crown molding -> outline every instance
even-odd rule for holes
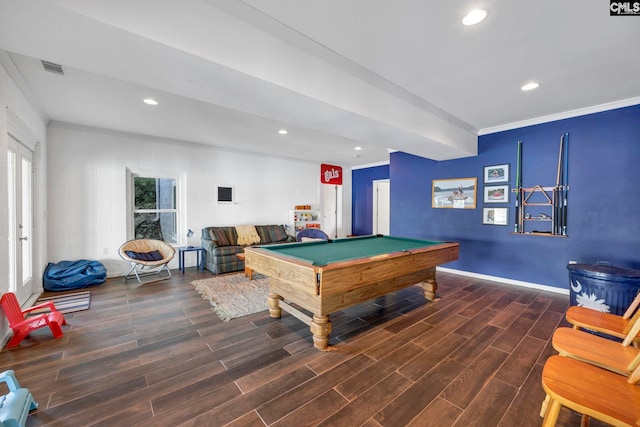
[[[382,162],[378,162],[361,165],[351,167],[351,170],[365,169],[368,168],[381,166],[390,165],[390,161],[380,161]]]
[[[636,97],[623,100],[577,109],[559,113],[507,124],[481,129],[479,130],[478,135],[479,136],[515,129],[566,119],[581,116],[640,104],[640,97]]]
[[[9,107],[6,108],[7,114],[7,132],[17,141],[21,143],[32,151],[34,151],[39,140],[28,127]]]
[[[10,78],[16,85],[26,99],[42,121],[48,125],[50,118],[38,100],[34,95],[33,92],[22,75],[5,50],[0,49],[0,64],[6,71]]]

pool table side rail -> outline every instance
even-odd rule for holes
[[[434,254],[443,252],[450,252],[453,257],[448,255],[444,257],[438,256],[443,259],[439,263],[439,264],[450,261],[458,260],[459,243],[442,242],[437,244],[418,248],[399,251],[390,252],[378,255],[350,259],[342,261],[333,262],[319,267],[324,271],[332,269],[341,269],[345,267],[349,267],[359,263],[368,263],[375,260],[388,260],[394,258],[398,258],[405,257],[409,255],[414,255],[427,253]]]
[[[459,255],[459,243],[450,243],[433,246],[425,250],[421,249],[410,251],[393,253],[371,257],[367,259],[348,261],[330,264],[325,267],[317,267],[321,274],[320,293],[325,296],[337,293],[342,293],[346,289],[352,289],[383,281],[391,280],[399,277],[398,272],[409,274],[419,272],[449,262],[457,260]]]

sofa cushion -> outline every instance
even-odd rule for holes
[[[260,238],[260,242],[264,244],[267,244],[271,242],[270,236],[269,235],[268,228],[269,226],[260,225],[256,225],[255,228]]]
[[[281,242],[288,240],[289,237],[283,225],[255,225],[256,230],[260,237],[260,242],[263,244],[267,244]]]
[[[228,257],[231,259],[238,260],[234,255],[238,254],[243,252],[245,247],[243,246],[232,245],[232,246],[219,247],[215,248],[212,254],[212,258],[218,258],[223,259]]]
[[[288,235],[286,230],[284,226],[282,225],[276,225],[270,233],[273,233],[272,236],[273,241],[278,242],[284,241],[288,240],[290,236]]]
[[[230,227],[224,227],[225,232],[230,245],[235,246],[239,244],[238,241],[238,236],[236,230],[236,228],[232,226],[228,226]]]
[[[209,231],[211,240],[213,240],[217,242],[217,246],[231,246],[231,244],[227,236],[227,234],[223,228],[211,228]]]

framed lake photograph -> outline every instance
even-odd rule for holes
[[[509,164],[503,164],[499,165],[485,166],[484,169],[484,183],[492,183],[509,182],[510,177],[509,174]]]
[[[508,226],[508,208],[504,207],[505,208],[483,208],[483,218],[482,223],[486,225],[495,225]]]
[[[477,178],[472,178],[437,179],[432,181],[432,208],[476,209],[476,198]]]
[[[509,185],[500,185],[498,186],[484,186],[484,192],[483,190],[484,197],[483,199],[484,203],[509,203]]]

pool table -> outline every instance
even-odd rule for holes
[[[459,255],[459,243],[431,241],[378,235],[277,245],[251,247],[245,248],[245,266],[251,270],[269,276],[269,310],[271,318],[280,318],[282,309],[310,325],[314,346],[321,350],[327,350],[331,325],[329,314],[350,306],[415,284],[421,284],[427,299],[434,300],[437,287],[435,276],[435,266],[457,260]],[[288,301],[314,314],[310,317],[304,312],[292,306]]]

